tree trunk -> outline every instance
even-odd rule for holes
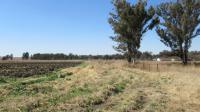
[[[181,59],[183,64],[186,65],[187,65],[188,60],[187,51],[187,50],[184,46],[184,49],[181,43],[180,45],[180,49],[179,56]]]
[[[136,63],[136,59],[134,58],[133,60],[133,64],[135,64]]]
[[[129,43],[128,45],[128,54],[126,55],[128,55],[127,59],[129,63],[132,63],[132,51]]]
[[[188,50],[183,50],[185,51],[181,52],[180,57],[182,61],[183,64],[186,65],[188,64]]]
[[[134,65],[136,62],[136,58],[137,56],[136,55],[138,54],[134,53],[133,57],[133,61]]]
[[[129,55],[128,54],[127,61],[130,63],[132,63],[132,57]]]
[[[189,44],[188,46],[189,42],[188,39],[187,39],[184,44],[184,65],[187,65],[188,63],[188,48]]]
[[[184,65],[187,65],[188,63],[188,50],[186,48],[184,51]]]

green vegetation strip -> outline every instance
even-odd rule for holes
[[[49,103],[54,105],[59,103],[64,102],[67,100],[71,100],[69,99],[79,96],[83,96],[89,94],[91,94],[93,92],[91,88],[88,88],[90,87],[86,84],[82,87],[80,87],[72,86],[70,90],[65,94],[60,95],[49,99],[48,101]]]
[[[57,80],[55,79],[59,78],[56,72],[52,73],[51,73],[44,75],[46,76],[42,76],[36,79],[32,79],[30,78],[29,80],[23,81],[17,81],[12,83],[8,85],[3,86],[3,88],[8,89],[6,90],[10,90],[9,94],[7,95],[12,95],[16,96],[21,95],[33,95],[39,92],[45,93],[49,92],[53,90],[53,88],[49,86],[43,87],[42,86],[38,87],[34,87],[30,89],[28,88],[30,85],[43,82],[48,81]],[[10,81],[13,78],[9,78]],[[6,80],[5,81],[6,83]]]

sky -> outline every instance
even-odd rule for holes
[[[111,27],[108,22],[109,14],[112,11],[113,7],[110,0],[0,0],[0,56],[8,54],[14,54],[14,56],[21,56],[23,52],[36,53],[62,53],[69,54],[67,53],[81,54],[94,54],[92,55],[101,54],[113,54],[118,53],[112,48],[116,43],[112,41],[109,37],[114,35]],[[155,31],[150,31],[143,35],[140,51],[150,51],[154,53],[157,53],[163,50],[171,50],[162,44],[160,41]],[[193,40],[193,44],[190,50],[200,50],[200,38],[198,38]],[[152,0],[148,3],[155,6],[161,2],[168,1],[169,0]],[[134,2],[137,0],[131,0]]]

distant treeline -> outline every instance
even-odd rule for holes
[[[174,52],[165,50],[161,52],[157,55],[156,56],[156,57],[163,58],[171,58],[180,59],[178,55],[177,57],[178,53],[176,52]],[[200,51],[192,51],[188,52],[188,60],[193,61],[200,61]]]
[[[44,54],[36,53],[38,54],[33,54],[30,58],[34,60],[80,60],[97,59],[103,59],[107,60],[116,59],[126,59],[126,54],[120,54],[104,55],[79,55],[73,54],[71,53],[67,55],[62,53],[52,54]],[[179,59],[179,58],[175,52],[167,51],[169,50],[165,50],[163,51],[162,51],[158,54],[154,54],[151,52],[138,52],[136,56],[137,59],[142,60],[152,60],[158,58],[162,58],[167,59],[169,60],[173,58],[175,59]],[[200,61],[200,51],[192,51],[190,52],[189,53],[189,60]]]
[[[39,53],[35,54],[33,54],[30,58],[30,59],[35,60],[82,60],[97,59],[111,60],[114,59],[126,59],[126,54],[120,54],[104,55],[78,55],[70,53],[71,54],[56,53],[58,54],[47,53],[43,54]],[[150,52],[138,52],[136,58],[142,60],[151,60],[155,57],[158,55],[154,56],[156,55],[154,55]]]
[[[140,55],[138,59],[143,60],[151,60],[155,59],[160,58],[163,60],[169,60],[173,59],[181,61],[179,60],[181,60],[179,56],[178,57],[178,53],[173,51],[164,50],[160,52],[158,53],[160,54],[154,54],[150,52],[143,52],[142,55]],[[192,51],[188,52],[188,60],[191,61],[200,61],[200,51]]]
[[[121,54],[103,55],[78,55],[70,53],[71,54],[57,53],[56,54],[50,53],[38,53],[31,55],[27,52],[24,52],[21,59],[26,60],[32,59],[33,60],[81,60],[98,59],[110,60],[115,59],[125,59],[127,58],[126,54]],[[155,59],[160,58],[164,60],[172,60],[170,59],[180,60],[176,52],[172,52],[167,50],[163,50],[165,51],[162,51],[158,54],[154,54],[151,52],[145,51],[147,52],[137,52],[136,58],[139,60],[151,60]],[[200,51],[191,51],[187,54],[189,54],[189,60],[198,61],[200,61]],[[9,54],[11,55],[7,55],[0,58],[3,60],[12,60],[14,59],[13,54]]]
[[[62,53],[52,54],[47,54],[49,53],[44,54],[36,53],[38,54],[33,54],[30,58],[33,60],[81,60],[96,59],[103,59],[107,60],[114,59],[122,59],[126,58],[124,56],[120,54],[106,55],[81,55],[71,54],[71,53],[67,55]]]
[[[8,55],[4,56],[0,59],[5,60],[13,60],[13,54]]]
[[[67,55],[62,53],[52,54],[45,53],[47,54],[36,53],[38,54],[33,54],[30,58],[30,59],[35,60],[82,60],[97,59],[111,60],[114,59],[126,59],[127,55],[126,57],[126,54],[120,54],[104,55],[79,55],[73,54],[71,53]],[[138,52],[136,56],[138,56],[135,58],[142,60],[151,60],[158,55],[154,55],[150,52]]]

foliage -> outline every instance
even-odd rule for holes
[[[36,60],[77,60],[81,59],[81,60],[96,59],[103,59],[107,60],[114,59],[124,59],[124,56],[120,54],[106,55],[79,55],[73,54],[71,53],[67,55],[65,54],[60,53],[56,54],[44,54],[36,53],[38,54],[33,54],[31,57],[31,59]]]
[[[120,82],[122,83],[115,84],[113,90],[113,92],[117,94],[118,93],[123,92],[124,88],[125,90],[126,84],[125,82]]]
[[[159,57],[169,57],[176,56],[176,53],[172,51],[164,50],[159,53]]]
[[[153,59],[153,55],[152,52],[146,52],[148,51],[144,52],[143,52],[140,57],[141,60],[152,60]]]
[[[13,54],[8,55],[4,56],[3,55],[2,60],[13,60]]]
[[[22,59],[24,60],[28,60],[29,58],[29,53],[28,52],[24,52],[22,55]]]
[[[146,8],[147,4],[146,1],[140,0],[135,4],[132,4],[128,2],[125,0],[113,0],[113,4],[115,8],[114,13],[110,13],[109,23],[110,23],[115,33],[115,36],[110,38],[119,44],[117,45],[119,46],[115,47],[116,50],[125,54],[126,54],[127,58],[128,58],[128,62],[131,62],[132,60],[132,56],[134,56],[135,57],[139,49],[143,34],[147,32],[148,30],[153,28],[158,21],[157,18],[155,18],[153,19],[155,12],[154,8],[151,6],[150,8]]]
[[[0,84],[5,83],[7,83],[6,79],[4,77],[0,77]]]
[[[198,0],[178,0],[177,2],[163,3],[157,8],[157,13],[160,17],[162,22],[158,25],[157,30],[156,30],[161,39],[161,40],[164,44],[172,49],[172,51],[178,52],[177,53],[180,58],[181,58],[183,63],[186,64],[187,64],[188,58],[188,49],[190,48],[192,41],[193,38],[197,37],[200,33],[200,29],[199,25],[200,21],[200,1]]]
[[[189,57],[194,61],[200,61],[200,51],[193,51],[189,52]]]
[[[34,95],[39,93],[46,94],[53,91],[53,88],[50,86],[34,86],[31,88],[27,86],[29,85],[24,85],[20,83],[21,84],[17,84],[14,86],[13,87],[10,91],[9,95],[19,96],[20,95],[25,95],[29,96]]]

